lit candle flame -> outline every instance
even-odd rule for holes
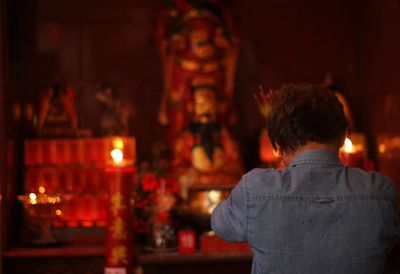
[[[30,193],[29,196],[29,201],[32,205],[37,204],[37,197],[35,193]]]
[[[118,164],[122,162],[123,160],[123,153],[121,149],[117,148],[116,148],[112,150],[110,154],[113,159],[114,163]]]
[[[349,138],[346,138],[344,144],[343,148],[344,152],[349,153],[355,152],[354,151],[354,150],[352,142]]]
[[[29,197],[31,200],[36,200],[37,198],[36,194],[35,193],[31,193],[30,192]]]

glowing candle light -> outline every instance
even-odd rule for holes
[[[385,154],[386,148],[385,144],[380,144],[379,147],[379,153],[383,154],[384,152]]]
[[[30,193],[29,196],[29,200],[30,204],[34,205],[37,204],[37,197],[35,193]]]
[[[344,152],[349,153],[355,152],[354,151],[353,144],[351,140],[348,138],[346,138],[344,144],[343,148]]]
[[[111,156],[113,160],[116,165],[120,164],[123,160],[123,154],[122,150],[118,148],[114,148],[110,153]]]
[[[344,144],[340,149],[340,153],[339,154],[340,158],[344,165],[351,167],[364,168],[365,164],[364,161],[365,163],[364,155],[362,149],[364,148],[360,145],[357,149],[353,143],[350,138],[346,138]]]
[[[42,186],[41,185],[38,189],[40,194],[41,192],[42,194],[45,193],[45,188]]]

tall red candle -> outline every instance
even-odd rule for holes
[[[131,224],[132,213],[130,205],[130,187],[133,181],[134,170],[132,166],[123,166],[123,151],[117,148],[112,151],[112,155],[114,162],[113,166],[106,169],[107,179],[107,191],[108,195],[107,210],[106,257],[105,274],[124,274],[131,273],[133,254],[133,236]]]

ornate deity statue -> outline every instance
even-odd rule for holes
[[[167,142],[172,152],[172,172],[179,180],[183,197],[191,185],[217,185],[232,186],[237,183],[243,170],[237,144],[233,139],[228,129],[231,124],[235,122],[235,117],[232,106],[235,70],[238,50],[232,14],[225,1],[210,0],[206,1],[184,0],[173,0],[168,2],[168,9],[162,14],[158,30],[158,35],[164,71],[164,89],[159,116],[159,122],[167,127]]]
[[[171,145],[174,139],[187,127],[189,119],[189,111],[188,106],[191,101],[192,92],[196,81],[206,78],[205,85],[212,85],[215,93],[218,112],[217,117],[222,124],[234,121],[234,114],[232,110],[232,97],[235,68],[237,56],[237,46],[232,17],[227,8],[222,6],[221,1],[213,1],[175,0],[169,2],[169,9],[161,15],[159,24],[158,36],[164,71],[164,90],[159,115],[159,122],[168,127],[167,139]]]

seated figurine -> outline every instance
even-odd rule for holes
[[[196,86],[193,88],[192,101],[189,107],[189,112],[192,113],[190,124],[186,130],[176,140],[173,147],[173,165],[180,175],[184,176],[191,172],[191,180],[190,184],[201,184],[231,185],[236,183],[237,176],[243,169],[239,154],[238,147],[226,128],[218,122],[217,103],[215,93],[211,86]]]
[[[54,84],[53,86],[41,92],[39,104],[37,124],[36,123],[37,131],[39,136],[68,137],[76,136],[78,133],[78,120],[75,107],[75,92],[71,87],[58,84]]]

